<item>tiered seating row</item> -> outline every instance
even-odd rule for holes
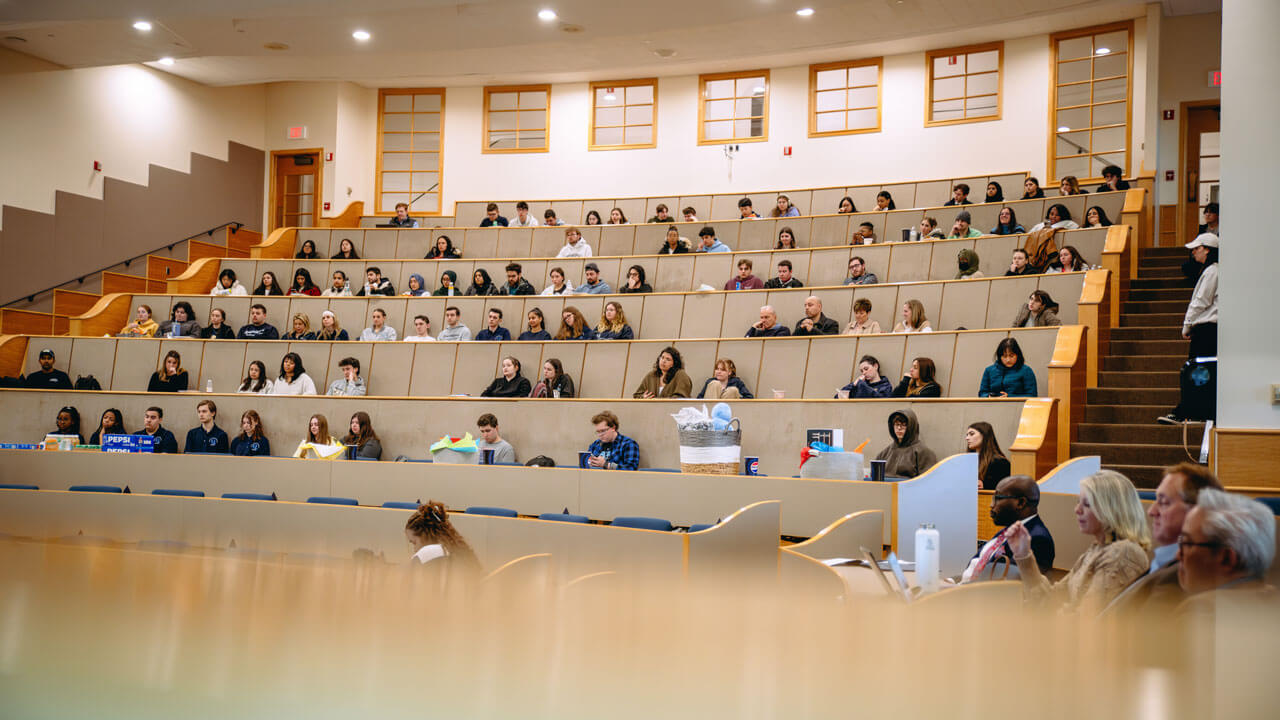
[[[66,364],[72,376],[93,374],[107,391],[143,391],[162,358],[171,349],[180,353],[194,390],[203,390],[210,379],[217,392],[233,392],[248,373],[249,362],[262,360],[274,379],[285,352],[297,352],[320,392],[342,375],[337,363],[348,356],[359,360],[370,395],[443,397],[453,395],[478,395],[500,372],[500,359],[510,355],[520,360],[524,376],[536,383],[547,358],[558,358],[584,398],[629,398],[670,340],[601,342],[341,343],[262,341],[33,337],[27,342],[25,371],[37,371],[37,353],[48,347]],[[675,340],[697,392],[720,356],[732,359],[743,382],[758,397],[771,398],[777,389],[790,398],[830,398],[854,376],[859,357],[870,354],[880,360],[882,374],[896,384],[916,357],[931,357],[937,366],[937,379],[947,397],[976,397],[983,368],[991,362],[995,346],[1006,336],[1016,337],[1036,375],[1041,396],[1049,392],[1049,368],[1059,341],[1059,328],[879,335],[717,340]]]

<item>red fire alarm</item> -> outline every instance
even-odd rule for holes
[[[1164,110],[1162,115],[1164,120],[1173,120],[1175,111],[1171,109],[1166,109],[1168,110]]]
[[[334,153],[329,151],[326,155],[326,161],[331,162],[334,160]]]
[[[1175,171],[1171,170],[1167,170],[1165,173],[1165,181],[1173,181],[1175,177]]]
[[[323,210],[325,211],[329,211],[331,207],[331,203],[327,201],[323,203]]]
[[[102,169],[102,165],[100,161],[93,161],[93,168],[95,172],[100,172]]]
[[[783,151],[783,156],[792,156],[792,146],[784,146]]]

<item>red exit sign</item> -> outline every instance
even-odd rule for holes
[[[292,126],[287,129],[287,138],[291,140],[306,139],[307,135],[307,126]]]
[[[1208,87],[1221,87],[1222,75],[1220,70],[1214,70],[1208,72]]]

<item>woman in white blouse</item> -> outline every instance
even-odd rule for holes
[[[290,352],[282,358],[279,376],[273,383],[271,394],[276,395],[317,395],[316,387],[313,381],[306,372],[300,356],[296,353]]]
[[[902,305],[902,319],[894,328],[893,332],[898,333],[932,332],[922,303],[915,299],[910,299]]]

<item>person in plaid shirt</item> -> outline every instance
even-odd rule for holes
[[[619,424],[618,418],[611,412],[606,411],[596,415],[592,418],[597,438],[589,447],[588,467],[615,470],[638,470],[639,460],[639,449],[636,441],[618,432]]]

